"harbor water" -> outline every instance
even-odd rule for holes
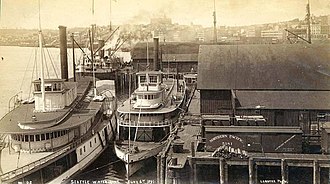
[[[39,78],[34,69],[34,64],[38,56],[37,52],[39,48],[33,47],[0,46],[0,117],[3,117],[9,111],[9,106],[14,105],[9,103],[9,100],[16,95],[21,99],[25,99],[29,97],[29,93],[31,93],[31,81],[35,79]],[[95,162],[67,182],[70,183],[75,183],[79,184],[86,183],[125,183],[128,181],[126,176],[125,165],[116,158],[112,147],[109,147]],[[47,63],[45,67],[46,69],[44,75],[51,78],[60,77],[60,52],[58,48],[45,48],[43,52]],[[153,159],[149,165],[130,178],[129,177],[130,183],[156,183],[156,159]],[[72,49],[68,49],[69,78],[73,77]],[[78,48],[75,51],[75,56],[77,60],[82,57],[82,53]],[[38,62],[37,67],[40,71],[40,65]],[[55,71],[52,69],[54,65]],[[123,95],[117,94],[117,95],[121,96]]]

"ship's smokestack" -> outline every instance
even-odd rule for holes
[[[102,50],[103,46],[104,48],[105,42],[104,40],[98,40],[98,48],[99,52],[98,50],[100,58],[103,59],[104,57],[104,53],[105,53],[103,49]]]
[[[59,26],[59,30],[60,44],[60,50],[61,68],[61,78],[66,80],[67,82],[68,78],[68,70],[67,53],[67,44],[66,27],[64,26]]]
[[[159,54],[159,38],[154,38],[154,52],[153,67],[154,71],[156,71],[160,70],[159,57],[158,58]]]

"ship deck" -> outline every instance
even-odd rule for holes
[[[175,79],[169,79],[163,81],[164,84],[171,87],[173,84],[173,87],[166,95],[166,103],[165,105],[158,108],[152,109],[147,109],[133,108],[133,104],[130,104],[130,100],[129,99],[125,101],[121,106],[120,104],[117,111],[120,113],[133,113],[137,114],[141,113],[156,114],[160,114],[169,113],[175,110],[176,110],[183,100],[183,94],[184,90],[183,91],[183,92],[178,91]],[[177,95],[182,96],[182,98],[180,102],[178,103],[173,103],[170,98],[171,98],[172,95]],[[179,84],[183,84],[183,80],[179,80]],[[173,81],[174,82],[174,86],[173,83]]]
[[[56,130],[66,129],[78,126],[92,117],[98,112],[102,105],[102,102],[92,102],[83,100],[87,92],[88,92],[91,79],[90,77],[85,77],[78,80],[77,93],[77,99],[74,103],[79,103],[76,107],[72,109],[74,111],[70,112],[72,105],[69,107],[64,108],[66,109],[51,112],[41,113],[37,113],[33,112],[34,108],[34,104],[23,104],[18,107],[7,114],[0,120],[0,133],[4,134],[17,133],[30,133],[28,134],[43,132],[50,132]],[[33,114],[36,118],[35,125],[39,124],[42,129],[21,129],[17,124],[24,122],[31,122]],[[47,123],[51,124],[63,118],[64,118],[64,119],[54,126],[42,128],[43,126],[47,125]]]
[[[42,159],[43,158],[47,158],[55,152],[43,152],[35,153],[31,154],[27,152],[14,152],[14,150],[10,150],[8,146],[0,151],[1,170],[0,174],[5,173],[9,173],[7,172],[13,171],[18,168],[22,168],[22,167],[30,164],[37,161]]]

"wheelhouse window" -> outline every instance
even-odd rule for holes
[[[147,82],[146,77],[147,76],[140,76],[140,83],[144,83]]]
[[[157,83],[157,76],[149,76],[150,83]]]
[[[34,85],[35,87],[35,91],[41,91],[41,84],[38,84],[38,83]]]

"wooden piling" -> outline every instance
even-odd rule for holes
[[[157,183],[161,183],[161,177],[160,172],[161,174],[161,163],[160,165],[161,161],[161,156],[159,155],[157,155]]]
[[[194,157],[195,157],[195,143],[193,142],[191,142],[191,156]]]
[[[287,163],[285,159],[281,159],[281,184],[287,184],[288,182],[288,168]]]
[[[196,165],[194,161],[194,158],[190,157],[187,159],[189,159],[190,173],[190,184],[196,184],[197,182],[197,175],[196,175],[197,173],[196,168],[197,170]]]
[[[166,157],[161,156],[160,159],[160,182],[161,180],[160,184],[165,184],[165,171]]]
[[[254,169],[254,162],[252,158],[250,158],[249,161],[249,184],[254,184],[254,174],[255,176]]]
[[[225,184],[229,181],[226,180],[225,161],[223,158],[220,158],[219,161],[219,170],[220,178],[219,176],[220,180],[220,184]]]
[[[254,164],[254,177],[253,175],[254,182],[255,184],[259,183],[258,178],[258,165]]]
[[[320,184],[320,170],[319,165],[317,160],[314,160],[313,163],[313,184]]]

